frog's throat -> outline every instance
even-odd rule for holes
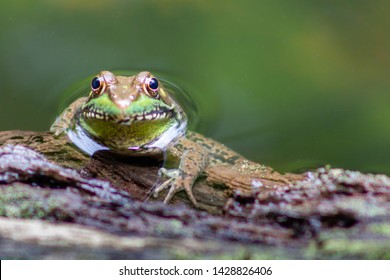
[[[171,126],[160,135],[148,142],[141,145],[130,145],[125,148],[130,154],[135,155],[149,155],[160,154],[165,151],[179,139],[185,135],[187,130],[187,119],[185,115],[181,115],[181,120],[174,125]],[[92,156],[96,152],[102,150],[117,150],[110,147],[99,141],[95,138],[91,138],[90,134],[79,124],[75,124],[74,128],[67,131],[68,136],[72,142],[79,148],[86,153]]]
[[[172,118],[175,114],[175,110],[174,107],[168,107],[158,106],[151,110],[147,112],[138,113],[130,114],[126,114],[125,112],[121,113],[111,114],[101,109],[97,108],[92,105],[90,105],[83,108],[81,113],[85,119],[96,119],[108,121],[112,121],[118,123],[126,125],[139,121],[146,121],[164,119]]]

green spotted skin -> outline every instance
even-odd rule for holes
[[[178,191],[185,190],[194,205],[199,206],[192,192],[192,187],[195,181],[202,173],[208,167],[218,163],[233,164],[244,158],[216,141],[205,137],[197,133],[186,130],[187,119],[183,110],[179,105],[150,72],[141,72],[133,76],[116,76],[108,71],[102,71],[92,82],[92,89],[88,97],[82,97],[73,102],[57,119],[51,127],[51,131],[57,135],[65,132],[74,144],[85,152],[91,154],[100,149],[108,149],[120,153],[135,155],[152,155],[165,152],[180,162],[178,168],[173,170],[160,169],[161,173],[169,178],[154,190],[156,196],[164,189],[170,188],[164,202],[168,203]],[[88,148],[94,146],[93,150]]]

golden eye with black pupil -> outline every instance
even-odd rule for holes
[[[99,94],[102,90],[104,86],[104,81],[101,77],[97,76],[98,77],[93,78],[91,82],[91,88],[92,90],[95,94]]]
[[[152,96],[156,96],[159,88],[159,83],[157,79],[153,77],[151,78],[149,78],[146,82],[147,88],[149,92]]]

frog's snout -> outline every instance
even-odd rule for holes
[[[130,98],[126,98],[128,99],[122,99],[118,100],[115,102],[119,108],[124,109],[125,109],[130,106],[131,103]]]
[[[121,93],[118,93],[114,92],[110,94],[110,98],[113,103],[119,108],[123,110],[126,110],[132,103],[133,102],[137,100],[139,96],[139,95],[136,91],[129,94],[125,92]]]

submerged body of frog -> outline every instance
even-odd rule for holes
[[[170,178],[155,190],[155,195],[170,186],[169,191],[164,201],[168,203],[177,191],[185,190],[189,198],[196,207],[198,204],[192,192],[192,187],[195,181],[206,168],[217,163],[225,163],[232,164],[244,158],[218,142],[191,131],[187,131],[187,118],[183,110],[173,98],[149,72],[141,72],[133,76],[117,76],[108,71],[103,71],[92,80],[91,86],[92,90],[88,97],[82,97],[73,102],[57,119],[50,129],[57,135],[66,132],[71,141],[86,153],[91,154],[98,150],[110,149],[119,153],[134,155],[153,155],[164,152],[181,161],[178,168],[169,170],[161,167],[160,172]]]

